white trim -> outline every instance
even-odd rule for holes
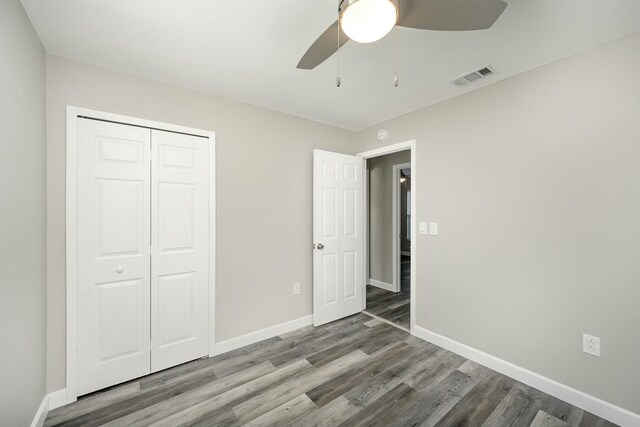
[[[49,395],[45,395],[35,414],[33,419],[30,425],[32,427],[42,427],[43,425],[49,410],[48,406],[49,402]]]
[[[219,355],[257,342],[293,331],[313,324],[313,315],[309,315],[300,318],[285,322],[256,331],[252,332],[233,338],[216,343],[214,349],[212,356]]]
[[[375,319],[388,324],[402,330],[406,332],[411,332],[406,328],[381,317],[370,312],[366,310],[361,311],[367,315]]]
[[[416,265],[417,253],[417,215],[415,214],[417,205],[416,201],[418,192],[417,177],[418,169],[416,147],[416,140],[411,140],[399,143],[360,153],[356,155],[362,158],[366,159],[410,149],[411,155],[412,177],[411,205],[414,212],[411,216],[411,230],[412,252],[410,268],[411,272],[410,279],[410,330],[413,335],[414,333],[416,315],[415,308],[416,301],[417,273]],[[366,282],[364,279],[362,285],[364,295],[366,295]],[[363,271],[363,278],[368,277],[368,271]],[[368,208],[364,210],[363,215],[367,216]]]
[[[66,403],[66,398],[67,394],[65,389],[61,389],[45,395],[37,411],[31,424],[31,427],[42,427],[44,423],[49,412],[50,411],[65,405]]]
[[[205,137],[210,141],[210,191],[209,278],[209,355],[211,355],[215,345],[215,263],[216,247],[215,243],[216,221],[215,214],[216,210],[215,187],[216,170],[215,159],[215,132],[159,122],[67,105],[66,116],[66,257],[66,388],[64,404],[75,402],[77,398],[77,169],[77,124],[78,116],[82,116],[132,125]]]
[[[401,255],[404,256],[409,256],[409,257],[411,256],[411,252],[407,251],[401,251]]]
[[[363,158],[363,169],[365,175],[363,181],[364,207],[363,205],[363,229],[362,233],[363,237],[364,259],[363,277],[365,281],[365,285],[369,283],[370,279],[367,279],[370,274],[369,263],[370,259],[369,236],[370,231],[369,226],[369,215],[370,199],[369,195],[370,177],[370,171],[368,168],[368,161]],[[364,290],[361,294],[361,302],[362,310],[366,310],[366,285]]]
[[[394,292],[401,292],[401,270],[400,266],[401,262],[401,256],[400,252],[401,244],[400,237],[401,221],[401,217],[400,213],[401,209],[401,189],[400,174],[403,169],[411,168],[411,163],[393,164],[392,167],[392,234],[393,238],[392,243],[392,268]]]
[[[48,396],[49,401],[48,406],[48,410],[53,410],[58,408],[67,404],[66,399],[67,393],[66,389],[61,389],[54,392],[49,393]]]
[[[391,284],[381,281],[374,279],[369,278],[368,280],[368,284],[385,290],[393,292],[397,292],[395,286]]]
[[[357,156],[367,159],[373,158],[406,150],[415,148],[415,140],[410,140],[403,142],[394,144],[382,147],[357,154]]]
[[[422,339],[430,342],[514,379],[603,418],[623,426],[640,426],[640,415],[568,386],[516,365],[449,338],[415,325],[412,334]]]

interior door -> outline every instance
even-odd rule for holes
[[[209,247],[209,140],[206,138],[153,130],[151,155],[152,159],[152,207],[151,222],[152,226],[151,307],[152,316],[151,355],[151,369],[155,372],[208,354],[208,291],[209,273],[208,269]]]
[[[362,159],[355,156],[316,150],[314,154],[313,189],[313,237],[314,241],[313,276],[314,325],[318,326],[356,313],[364,309],[362,269],[363,255],[363,226],[361,219],[363,214],[362,181]]]
[[[150,130],[142,128],[87,119],[78,119],[78,241],[78,395],[84,394],[150,373],[150,223],[150,163],[149,158]]]

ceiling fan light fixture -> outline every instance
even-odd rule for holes
[[[351,39],[360,43],[369,43],[374,42],[382,38],[391,31],[396,24],[398,15],[398,10],[395,1],[391,0],[345,0],[346,5],[340,15],[340,24],[345,34]]]

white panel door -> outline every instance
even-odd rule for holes
[[[208,269],[209,247],[209,140],[205,138],[154,130],[152,134],[152,213],[151,217],[152,237],[151,301],[152,325],[151,344],[152,348],[151,369],[156,371],[204,356],[208,353],[208,289],[209,273]]]
[[[350,155],[314,150],[313,207],[313,236],[315,248],[313,258],[313,279],[314,325],[318,326],[356,313],[364,309],[362,294],[364,287],[362,279],[362,248],[363,240],[361,219],[363,210],[362,187],[362,159]]]
[[[150,181],[150,130],[142,128],[86,119],[78,119],[78,242],[78,396],[144,375],[150,372]]]

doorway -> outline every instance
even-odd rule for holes
[[[411,150],[405,150],[389,154],[385,154],[368,159],[366,165],[367,187],[367,199],[365,206],[368,225],[366,229],[367,237],[367,260],[366,313],[410,332],[411,318],[411,198]]]
[[[404,159],[394,164],[410,163],[412,191],[406,195],[410,201],[405,204],[410,207],[416,206],[416,140],[411,140],[352,155],[316,150],[313,154],[313,318],[313,325],[318,326],[362,311],[409,332],[413,333],[415,322],[415,299],[416,247],[411,247],[410,261],[404,265],[410,269],[405,289],[409,297],[402,300],[403,311],[408,311],[408,323],[405,315],[402,324],[390,322],[367,309],[367,286],[374,282],[382,290],[385,282],[391,296],[399,293],[392,283],[397,283],[398,290],[402,290],[401,273],[397,282],[392,278],[377,283],[370,276],[369,264],[376,268],[383,263],[388,271],[393,271],[393,255],[389,253],[379,261],[375,260],[370,261],[368,254],[369,242],[369,210],[368,173],[365,165],[368,160],[395,153],[403,152]],[[416,215],[407,215],[406,232],[412,242],[416,239]],[[389,192],[393,191],[395,180],[387,168]],[[391,232],[392,226],[388,225],[387,241],[392,243]],[[385,209],[385,214],[392,217],[391,209]],[[398,241],[398,254],[401,248]],[[402,269],[399,262],[397,269]],[[387,205],[393,204],[388,200]]]

